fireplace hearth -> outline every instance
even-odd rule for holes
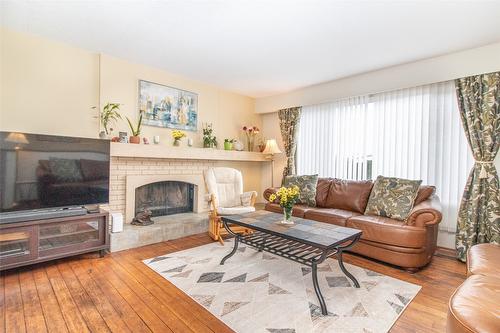
[[[190,183],[178,181],[161,181],[144,185],[136,188],[135,193],[135,214],[149,210],[152,217],[163,216],[182,213],[193,212],[194,198],[194,185]]]

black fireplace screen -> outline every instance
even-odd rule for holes
[[[137,188],[135,192],[135,214],[144,210],[147,209],[151,211],[153,217],[158,216],[168,215],[193,211],[194,191],[194,185],[189,183],[174,181],[165,181],[161,182],[151,183]]]

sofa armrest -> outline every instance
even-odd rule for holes
[[[245,192],[240,195],[241,200],[241,204],[244,206],[254,206],[256,201],[257,193],[256,191],[248,191],[250,192]]]
[[[424,227],[440,223],[442,218],[440,199],[435,195],[433,195],[426,200],[415,206],[412,210],[407,220],[407,225]]]
[[[269,188],[264,191],[263,196],[266,201],[270,201],[269,199],[270,195],[276,193],[279,189],[279,187],[271,187],[273,188]]]

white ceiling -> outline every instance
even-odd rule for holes
[[[157,1],[48,1],[2,0],[1,7],[3,24],[11,29],[48,37],[91,50],[158,67],[168,71],[254,97],[267,96],[351,75],[500,41],[500,1],[343,1],[285,0],[251,1],[233,0],[205,1],[183,0]]]

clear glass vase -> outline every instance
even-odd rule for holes
[[[248,151],[254,151],[254,138],[250,136],[248,137],[247,138],[247,145]]]
[[[291,221],[293,206],[289,206],[291,207],[283,207],[283,219],[282,223],[285,224],[292,224],[293,222]]]

